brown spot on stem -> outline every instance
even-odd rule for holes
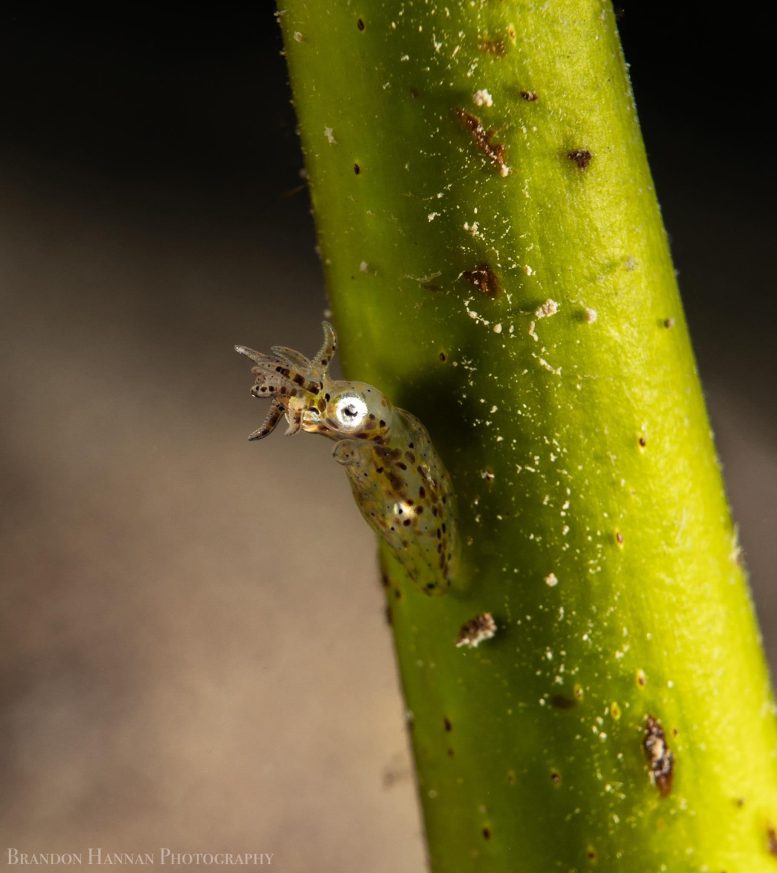
[[[574,149],[567,152],[567,158],[576,164],[579,169],[583,170],[588,167],[592,159],[592,153],[586,149]]]
[[[657,787],[661,796],[666,797],[671,793],[674,769],[674,757],[668,746],[663,728],[657,718],[649,714],[645,718],[645,729],[643,741],[643,747],[647,756],[651,782]]]
[[[497,626],[491,613],[486,612],[478,615],[463,624],[460,629],[458,637],[455,643],[457,647],[462,647],[475,648],[482,642],[491,638],[496,634]],[[441,531],[438,529],[438,537]]]
[[[770,825],[767,830],[767,845],[769,853],[777,858],[777,831],[774,826]]]
[[[500,170],[501,175],[506,176],[509,172],[505,157],[505,145],[493,140],[494,130],[485,128],[478,117],[461,108],[455,108],[456,115],[469,132],[473,140],[482,153],[487,157],[490,162]]]
[[[503,57],[507,51],[507,47],[504,40],[498,38],[492,39],[485,38],[480,41],[479,47],[481,52],[498,57]]]
[[[538,96],[535,91],[527,90],[522,90],[520,93],[521,98],[527,102],[535,102],[538,100]]]
[[[501,292],[501,285],[496,274],[489,265],[485,263],[481,263],[471,270],[465,271],[462,274],[464,279],[477,290],[492,299],[498,296]]]
[[[447,356],[445,352],[440,352],[439,355],[439,360],[444,364],[447,360]]]
[[[645,437],[641,435],[638,439],[639,446],[642,448],[646,447],[647,442]]]
[[[357,27],[359,31],[364,31],[365,29],[365,24],[362,18],[357,19]]]
[[[354,168],[354,174],[359,175],[361,171],[360,165],[358,163],[354,163],[353,170]]]
[[[561,775],[559,771],[555,769],[552,769],[550,775],[551,782],[555,785],[560,785],[561,781]]]
[[[491,836],[491,831],[489,827],[485,826],[482,830],[482,834],[485,840],[490,840]]]
[[[564,710],[570,709],[576,706],[578,701],[574,698],[567,697],[557,693],[550,698],[550,703],[553,707]]]
[[[668,317],[663,320],[663,325],[665,328],[670,329],[675,326],[675,319],[671,317]]]

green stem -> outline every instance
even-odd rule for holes
[[[453,476],[459,503],[465,566],[447,597],[426,598],[407,583],[392,556],[384,554],[399,664],[408,708],[433,871],[646,870],[777,871],[777,737],[771,693],[640,132],[610,5],[594,0],[433,2],[429,0],[280,0],[280,14],[324,263],[348,376],[372,382],[426,423]],[[494,614],[497,636],[471,651],[453,646],[460,625],[484,611]]]

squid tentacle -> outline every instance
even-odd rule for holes
[[[337,345],[337,339],[333,326],[325,320],[322,324],[324,339],[322,346],[311,362],[311,368],[320,370],[322,375],[327,369],[336,351]]]
[[[272,346],[271,350],[278,360],[283,362],[301,371],[310,370],[313,362],[301,353],[293,349],[283,346]]]
[[[264,438],[274,431],[278,423],[285,413],[285,408],[282,402],[276,398],[274,398],[263,424],[249,435],[248,440],[251,441],[260,440]]]

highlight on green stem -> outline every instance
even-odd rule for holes
[[[611,8],[600,0],[450,0],[280,0],[278,6],[326,278],[348,378],[376,385],[396,404],[422,420],[453,481],[462,547],[461,565],[447,595],[429,598],[414,586],[394,548],[380,547],[432,869],[436,873],[612,870],[765,872],[777,870],[777,729],[769,681]]]

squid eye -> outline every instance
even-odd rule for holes
[[[368,414],[368,408],[364,399],[360,394],[354,393],[346,393],[337,398],[335,405],[335,415],[338,422],[344,429],[353,430],[361,426]]]

